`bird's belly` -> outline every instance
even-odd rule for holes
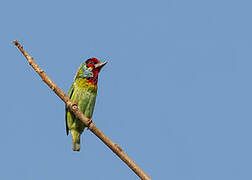
[[[75,91],[74,92],[71,99],[73,102],[77,103],[79,108],[82,112],[87,118],[91,118],[92,116],[95,104],[96,97],[96,93],[94,93],[91,91],[85,90],[80,88]]]

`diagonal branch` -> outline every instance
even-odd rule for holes
[[[25,57],[29,63],[42,79],[58,96],[66,105],[69,110],[74,113],[75,116],[80,120],[87,126],[89,125],[88,118],[84,116],[82,112],[79,109],[77,105],[72,103],[67,95],[51,80],[41,68],[37,65],[33,59],[23,48],[17,40],[13,42],[14,46],[15,44]],[[139,177],[144,180],[151,180],[151,179],[134,161],[128,157],[126,153],[124,153],[120,146],[116,144],[111,140],[93,123],[91,123],[89,127],[90,132],[91,131],[105,144],[123,161],[128,165],[128,167],[132,169],[135,173]]]

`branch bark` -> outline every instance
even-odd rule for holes
[[[17,47],[22,53],[24,55],[28,62],[32,67],[39,75],[46,84],[50,87],[52,91],[54,91],[57,95],[66,105],[69,110],[74,113],[75,116],[80,120],[87,126],[88,126],[89,122],[88,123],[88,118],[84,116],[82,112],[81,112],[76,104],[72,103],[67,95],[51,80],[41,68],[37,65],[33,59],[23,48],[17,40],[12,42],[14,43],[13,44],[17,46]],[[92,132],[105,144],[124,162],[126,163],[128,167],[134,171],[136,175],[140,177],[143,180],[151,180],[151,179],[134,161],[124,152],[120,146],[116,144],[105,135],[94,123],[90,123],[89,130]]]

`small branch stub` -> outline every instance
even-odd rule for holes
[[[72,110],[75,111],[78,107],[76,104],[72,104]]]

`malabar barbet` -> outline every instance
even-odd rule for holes
[[[90,124],[92,121],[92,117],[96,100],[97,90],[98,75],[103,66],[107,63],[105,62],[101,62],[96,58],[90,58],[81,64],[75,76],[74,81],[70,88],[68,92],[69,97],[72,102],[78,105],[78,107],[82,112],[89,120]],[[80,151],[80,137],[84,130],[86,126],[78,119],[66,108],[66,113],[65,117],[66,121],[66,132],[68,136],[70,130],[72,137],[72,147],[73,151]]]

